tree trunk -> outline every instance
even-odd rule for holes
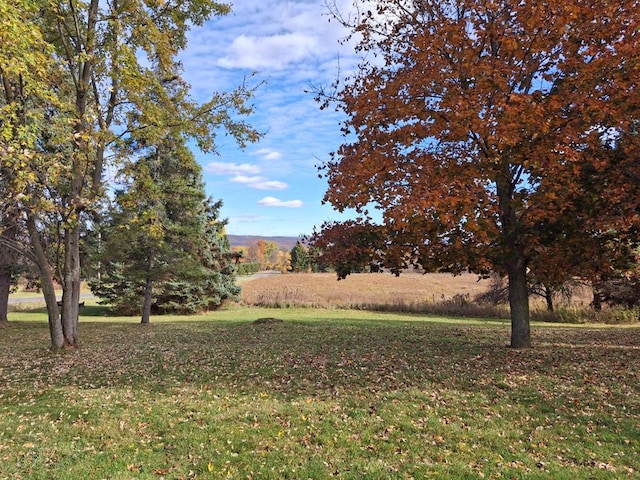
[[[553,295],[553,291],[546,283],[542,286],[544,287],[545,297],[547,307],[547,311],[552,312],[554,311]]]
[[[16,271],[16,265],[18,262],[18,253],[12,248],[3,243],[0,250],[0,326],[5,326],[8,322],[8,308],[9,294],[12,282],[12,272]],[[1,221],[2,223],[2,239],[10,243],[16,242],[18,229],[18,219],[17,208],[13,205],[7,207],[6,203],[3,207],[7,210],[3,212]],[[4,169],[0,174],[4,177],[5,173]]]
[[[65,346],[74,348],[78,346],[78,328],[81,275],[80,264],[79,241],[80,236],[79,231],[79,226],[76,222],[75,226],[65,229],[65,259],[63,271],[62,317],[61,321],[64,334]]]
[[[71,177],[67,203],[70,213],[68,220],[72,223],[65,228],[64,249],[64,263],[62,277],[63,288],[61,320],[66,347],[78,347],[78,329],[81,274],[80,261],[80,212],[84,209],[82,202],[87,172],[93,167],[92,178],[99,179],[102,172],[102,158],[103,150],[99,149],[93,162],[88,161],[89,143],[86,139],[90,134],[90,124],[86,115],[95,63],[96,31],[100,0],[90,0],[86,6],[86,20],[78,17],[73,19],[81,24],[86,22],[83,42],[80,42],[81,50],[67,51],[72,55],[67,59],[72,64],[77,63],[71,58],[74,54],[82,52],[84,58],[77,72],[79,81],[75,82],[75,112],[77,119],[74,129],[74,152],[71,159]],[[99,185],[91,185],[91,193],[96,193]]]
[[[51,348],[54,352],[64,348],[64,337],[61,320],[59,315],[54,284],[48,260],[44,251],[37,229],[35,217],[31,213],[27,213],[27,227],[37,266],[39,271],[41,286],[46,303],[51,340]]]
[[[11,286],[11,274],[5,271],[0,272],[0,327],[5,326],[8,322],[8,306],[9,294]]]
[[[592,305],[595,311],[601,311],[602,309],[602,296],[600,291],[598,287],[593,285],[592,289],[593,293],[593,300]]]
[[[147,275],[145,287],[141,323],[144,324],[150,324],[150,319],[151,307],[153,295],[153,281],[151,273],[153,269],[154,265],[154,256],[153,252],[150,252],[147,268]]]
[[[506,157],[501,164],[502,174],[496,180],[496,187],[500,208],[500,218],[502,226],[501,235],[504,247],[504,266],[508,275],[508,285],[511,323],[511,347],[517,349],[527,348],[531,347],[530,329],[529,296],[527,281],[527,269],[523,246],[524,245],[521,222],[518,216],[514,200],[515,186],[517,182],[514,182],[512,166]]]
[[[144,299],[142,313],[141,324],[150,324],[150,317],[152,300],[153,290],[153,280],[148,277],[146,281],[144,295]]]
[[[526,266],[523,258],[518,258],[507,265],[509,285],[509,297],[511,324],[511,347],[516,349],[531,348],[529,302],[526,272]]]

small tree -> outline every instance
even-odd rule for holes
[[[386,263],[396,275],[407,265],[403,263],[392,267],[387,261],[387,258],[383,250],[385,246],[386,230],[383,226],[353,221],[326,223],[321,232],[316,232],[309,238],[310,250],[313,254],[313,262],[323,270],[334,268],[339,279],[343,279],[350,274],[367,270],[376,272],[381,270]]]
[[[637,250],[628,252],[626,265],[623,268],[613,269],[608,272],[604,273],[592,282],[594,297],[593,305],[596,310],[600,309],[603,302],[611,306],[621,305],[631,308],[640,306],[640,264],[638,260],[640,259],[640,251]]]
[[[311,261],[308,249],[298,241],[295,246],[291,249],[290,254],[290,264],[289,271],[296,273],[304,272],[308,272],[310,268],[310,261]]]
[[[145,157],[131,164],[123,173],[128,180],[125,186],[116,196],[115,206],[101,232],[103,250],[95,260],[101,262],[101,277],[90,282],[94,293],[121,313],[142,312],[142,323],[149,323],[151,313],[192,313],[217,307],[227,298],[236,296],[240,289],[236,286],[230,250],[224,231],[225,223],[217,218],[221,203],[206,199],[199,166],[185,145],[175,139],[155,149]]]

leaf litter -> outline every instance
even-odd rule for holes
[[[640,472],[640,381],[640,342],[637,329],[536,328],[534,349],[521,351],[505,349],[503,327],[443,325],[426,322],[288,322],[257,325],[247,322],[162,323],[145,328],[135,325],[81,324],[82,348],[53,356],[43,349],[39,329],[47,326],[7,329],[1,341],[0,380],[0,474],[14,478],[99,478],[191,478],[301,478],[457,478],[462,477],[615,478]]]

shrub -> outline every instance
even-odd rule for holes
[[[242,276],[249,275],[257,273],[261,270],[260,264],[257,262],[249,262],[245,263],[241,263],[237,265],[237,275]]]

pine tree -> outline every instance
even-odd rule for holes
[[[205,103],[196,102],[190,95],[191,87],[181,79],[183,71],[178,55],[187,47],[189,29],[203,26],[208,20],[231,12],[231,5],[208,0],[186,0],[175,3],[138,1],[106,2],[100,0],[51,2],[17,0],[0,4],[0,168],[5,185],[0,200],[0,211],[6,212],[6,205],[16,201],[30,241],[29,256],[37,265],[48,314],[52,350],[78,347],[79,298],[83,266],[80,257],[83,218],[93,213],[109,186],[104,181],[108,168],[119,169],[130,153],[120,149],[123,143],[145,141],[153,146],[172,129],[194,142],[204,152],[216,152],[216,136],[223,130],[242,146],[257,140],[261,135],[241,119],[254,111],[249,103],[254,90],[243,85],[228,92],[214,92]],[[58,308],[54,284],[54,272],[62,288],[62,307]],[[56,233],[56,255],[52,258],[47,238],[52,230]],[[0,234],[0,245],[13,240]]]
[[[221,201],[214,202],[210,197],[204,202],[199,227],[201,231],[196,234],[197,245],[195,258],[198,263],[199,268],[193,269],[182,278],[176,278],[159,284],[155,303],[157,313],[175,313],[188,314],[216,309],[227,299],[236,298],[240,290],[235,281],[235,273],[230,246],[225,233],[226,220],[219,220],[219,211],[222,205]]]
[[[187,147],[180,139],[171,139],[149,150],[148,154],[128,166],[122,173],[125,181],[122,189],[118,191],[107,221],[101,228],[103,251],[95,258],[101,262],[100,278],[90,282],[94,293],[118,312],[128,314],[142,313],[142,323],[149,323],[150,313],[192,313],[216,308],[227,298],[234,297],[238,292],[230,256],[230,249],[224,233],[225,222],[217,219],[222,203],[206,198],[200,167]]]
[[[310,261],[311,261],[309,252],[307,248],[303,246],[300,242],[296,242],[296,245],[292,249],[290,253],[290,271],[297,273],[303,272],[307,272],[310,267]]]

